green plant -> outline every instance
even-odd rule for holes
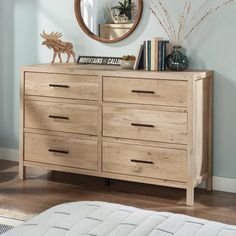
[[[130,0],[124,0],[123,4],[122,2],[119,2],[119,5],[112,8],[115,9],[119,10],[120,14],[120,15],[124,15],[128,16],[130,15],[132,10],[135,8],[135,4]]]
[[[136,59],[136,57],[132,55],[124,55],[121,59],[121,60],[128,61],[135,61]]]

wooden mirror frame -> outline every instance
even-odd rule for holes
[[[74,5],[74,7],[76,18],[79,24],[82,29],[88,36],[97,41],[104,43],[113,43],[121,41],[131,35],[137,27],[142,17],[143,9],[143,2],[142,0],[138,0],[139,7],[135,21],[133,26],[130,30],[130,31],[125,34],[121,37],[114,39],[111,40],[107,39],[101,38],[90,31],[90,30],[85,24],[81,14],[81,0],[75,0]]]

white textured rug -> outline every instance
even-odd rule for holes
[[[18,211],[5,209],[0,209],[0,235],[6,232],[15,227],[20,225],[27,220],[33,217],[35,215],[31,214],[26,214]]]
[[[16,227],[12,230],[8,231],[4,236],[62,236],[70,235],[76,236],[80,235],[93,236],[146,236],[236,236],[236,226],[232,226],[224,224],[183,215],[164,212],[158,212],[143,210],[137,208],[116,204],[101,202],[76,202],[74,203],[68,203],[56,206],[40,214],[32,219],[21,225]]]

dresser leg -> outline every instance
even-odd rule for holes
[[[26,176],[26,167],[24,166],[20,166],[19,169],[19,178],[20,180],[24,180]]]
[[[193,206],[194,204],[194,187],[188,187],[186,191],[186,205],[189,206]]]

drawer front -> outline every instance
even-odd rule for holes
[[[25,100],[25,127],[28,128],[47,130],[67,132],[76,133],[86,134],[97,135],[98,125],[98,106],[83,105],[63,103],[45,102],[39,101]]]
[[[103,112],[103,136],[135,139],[151,141],[155,141],[171,143],[187,144],[187,113],[177,112],[156,111],[121,108],[104,107]]]
[[[97,147],[97,142],[90,140],[85,140],[70,138],[54,136],[43,135],[27,133],[25,134],[24,159],[25,161],[29,161],[57,165],[71,167],[93,170],[98,170]]]
[[[63,98],[69,98],[87,100],[98,100],[98,78],[95,76],[71,75],[58,74],[30,73],[25,73],[25,94],[30,95],[54,97]]]
[[[153,178],[176,181],[182,182],[186,182],[187,178],[187,162],[186,158],[187,156],[186,151],[182,150],[167,149],[134,145],[103,142],[103,157],[102,170],[105,172],[116,173],[136,176],[140,176],[149,178]]]
[[[134,103],[141,104],[175,106],[183,107],[187,107],[188,90],[188,86],[187,81],[163,80],[137,79],[117,78],[105,77],[103,83],[103,100],[109,102]]]

